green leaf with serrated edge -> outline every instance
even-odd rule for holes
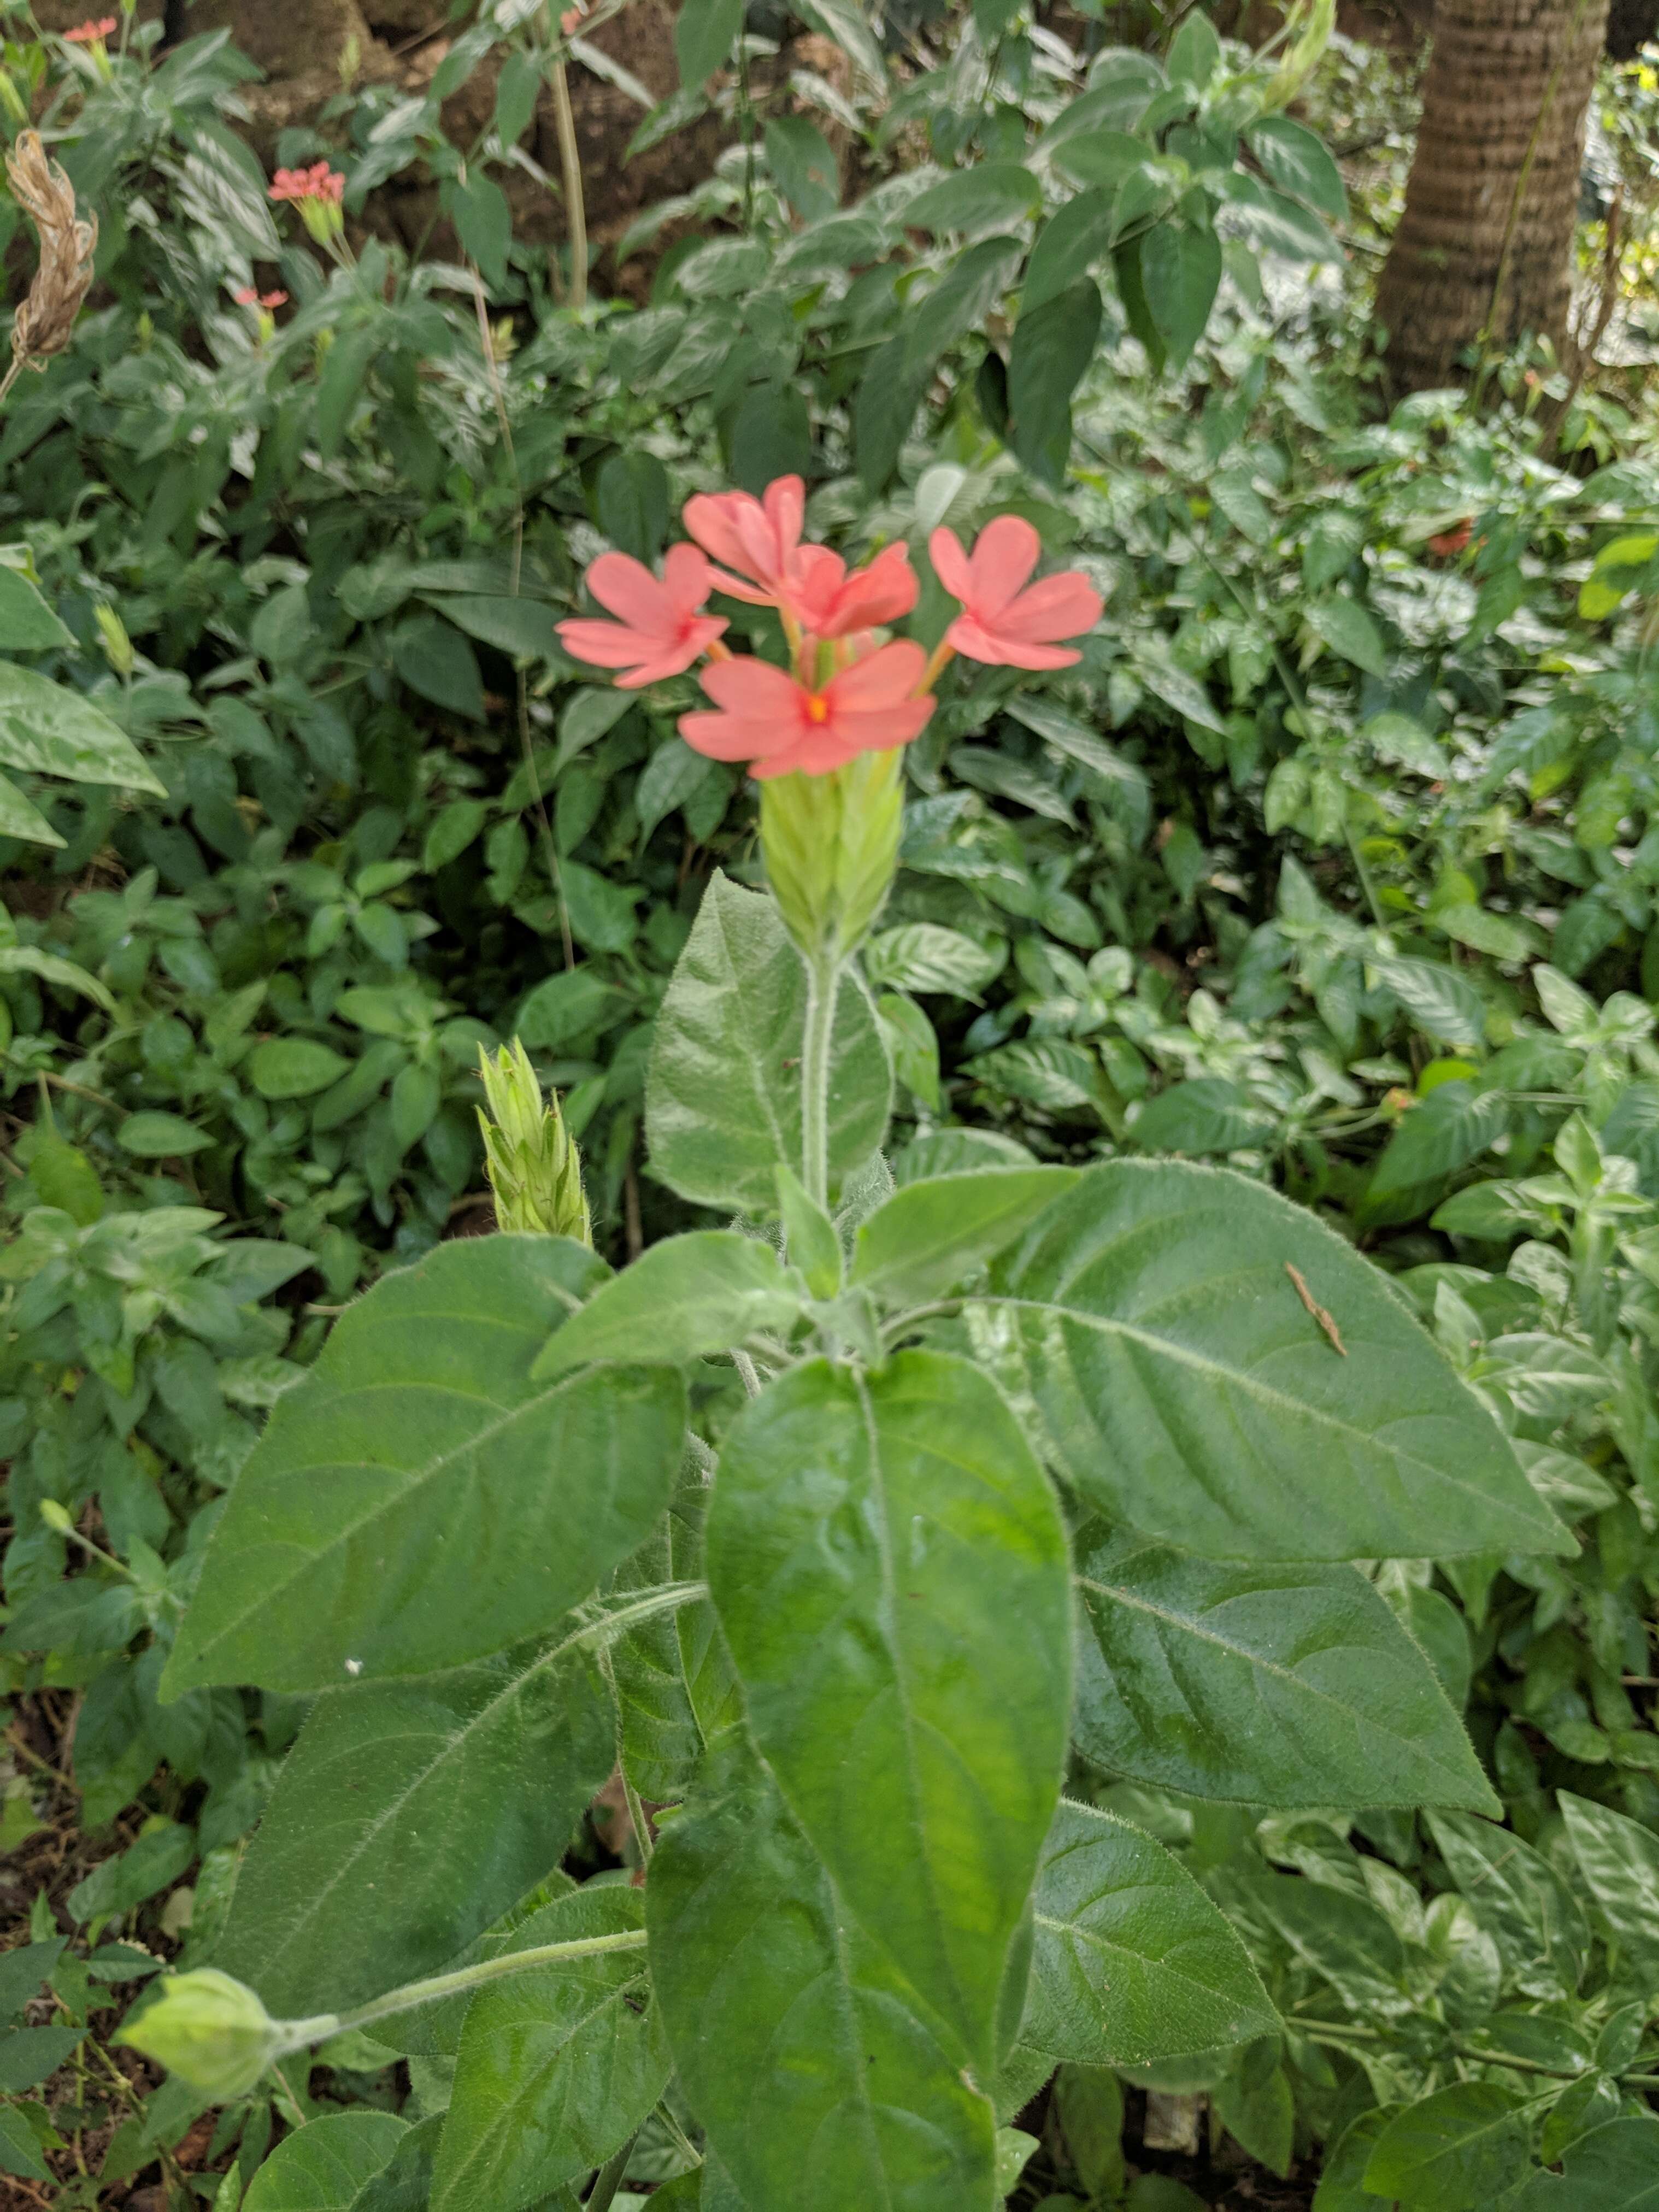
[[[641,1950],[580,1957],[526,1970],[479,1990],[467,2011],[433,2191],[433,2212],[469,2212],[477,2206],[512,2212],[599,2166],[640,2126],[665,2088],[672,2068]],[[514,1932],[514,1950],[635,1929],[644,1923],[644,1900],[635,1889],[610,1885],[576,1891],[534,1914]]]
[[[1286,1808],[1439,1805],[1498,1813],[1499,1806],[1425,1655],[1367,1579],[1351,1565],[1220,1563],[1196,1558],[1093,1523],[1075,1543],[1084,1619],[1074,1736],[1087,1756],[1109,1772],[1206,1799]]]
[[[1507,2212],[1659,2212],[1659,2120],[1631,2115],[1612,2120],[1566,2148],[1562,2176],[1536,2172]]]
[[[54,775],[82,783],[112,785],[166,797],[166,787],[156,779],[121,729],[89,700],[69,688],[13,663],[0,660],[0,767]]]
[[[799,1067],[806,994],[805,972],[769,897],[737,886],[716,871],[656,1019],[647,1088],[647,1127],[651,1171],[682,1196],[700,1203],[764,1215],[775,1205],[775,1169],[780,1163],[799,1171],[802,1152]],[[832,1186],[868,1158],[885,1133],[892,1084],[872,1007],[860,982],[843,977],[832,1045],[829,1139]]]
[[[243,2203],[243,2212],[345,2212],[364,2185],[390,2162],[407,2130],[407,2123],[390,2113],[362,2110],[330,2114],[310,2121],[286,2137],[256,2173]]]
[[[788,1372],[748,1407],[728,1434],[708,1520],[708,1577],[762,1753],[849,1906],[928,2004],[957,2032],[981,2081],[993,2078],[994,2027],[1004,1969],[1058,1795],[1070,1704],[1072,1641],[1065,1535],[1052,1492],[1015,1419],[994,1388],[961,1359],[913,1351],[869,1377],[818,1360]]]
[[[1378,2137],[1365,2171],[1364,2186],[1372,2194],[1425,2212],[1484,2212],[1524,2178],[1530,2160],[1528,2101],[1494,2083],[1464,2081],[1437,2092],[1397,2114]]]
[[[1589,1956],[1589,1930],[1575,1893],[1548,1859],[1508,1830],[1462,1814],[1431,1810],[1424,1817],[1456,1887],[1498,1948],[1509,1973],[1522,1994],[1547,2000],[1575,1993]]]
[[[228,1922],[212,1961],[257,1989],[275,2017],[340,2009],[441,1969],[547,1873],[615,1760],[610,1704],[586,1654],[570,1636],[526,1644],[442,1674],[328,1691],[318,1702],[282,1767],[275,1791],[239,1873]]]
[[[386,2164],[363,2183],[348,2207],[348,2212],[428,2212],[436,2156],[444,2124],[443,2113],[432,2113],[407,2128]],[[556,2196],[549,2199],[545,2212],[575,2212],[574,2198]]]
[[[1058,2060],[1088,2065],[1139,2064],[1278,2033],[1279,2021],[1242,1942],[1200,1886],[1159,1843],[1107,1813],[1062,1799],[1047,1842],[1036,1881],[1035,1955],[1019,2041]]]
[[[586,1249],[562,1238],[501,1236],[442,1243],[416,1266],[386,1277],[343,1316],[312,1373],[278,1401],[261,1441],[243,1468],[211,1538],[200,1582],[162,1680],[165,1698],[204,1683],[257,1681],[270,1689],[315,1690],[368,1675],[419,1674],[457,1664],[548,1629],[641,1540],[666,1504],[682,1449],[685,1391],[670,1367],[599,1367],[544,1387],[531,1383],[530,1370],[549,1334],[606,1273]]]
[[[971,1277],[1022,1233],[1034,1217],[1075,1183],[1076,1171],[1062,1167],[988,1168],[909,1182],[887,1200],[858,1232],[849,1281],[871,1291],[884,1304],[897,1309],[938,1297]]]
[[[601,1285],[556,1333],[532,1368],[532,1381],[543,1382],[591,1361],[637,1358],[645,1352],[653,1359],[678,1363],[728,1350],[759,1329],[787,1334],[799,1316],[800,1302],[772,1244],[732,1231],[703,1231],[667,1239],[651,1247],[621,1274]]]
[[[1301,1559],[1455,1556],[1480,1550],[1573,1550],[1573,1539],[1536,1497],[1497,1424],[1454,1373],[1383,1277],[1306,1211],[1231,1172],[1186,1164],[1115,1162],[1088,1170],[994,1268],[990,1293],[967,1309],[974,1349],[1015,1396],[1030,1406],[1059,1468],[1085,1498],[1115,1518],[1210,1556]],[[1341,1334],[1340,1353],[1304,1305],[1292,1268]]]
[[[1610,1808],[1561,1790],[1558,1800],[1580,1872],[1618,1949],[1645,1989],[1659,1985],[1659,1838],[1652,1831]]]
[[[680,2079],[711,2143],[711,2167],[726,2168],[752,2212],[848,2212],[848,2207],[883,2205],[896,2212],[992,2212],[994,2115],[964,2073],[954,2036],[933,2019],[854,1918],[762,1767],[734,1729],[721,1746],[711,1769],[708,1796],[664,1829],[646,1889],[653,1974]]]

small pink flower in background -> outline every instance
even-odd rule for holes
[[[842,557],[823,547],[802,547],[791,561],[790,605],[807,631],[820,639],[842,638],[890,623],[910,613],[916,603],[920,586],[905,545],[897,543],[888,547],[865,568],[848,574]]]
[[[684,509],[684,527],[704,551],[722,567],[713,573],[714,586],[730,595],[757,605],[786,605],[790,592],[792,565],[799,547],[805,514],[805,486],[799,476],[775,479],[760,501],[744,492],[693,495]]]
[[[118,30],[118,18],[109,17],[97,20],[90,20],[64,32],[63,35],[68,43],[91,46],[101,44]]]
[[[270,311],[287,303],[289,297],[285,291],[276,290],[262,295],[253,287],[241,287],[234,295],[238,305]]]
[[[823,775],[846,765],[864,751],[889,750],[911,741],[923,728],[935,704],[931,696],[914,696],[925,671],[922,647],[907,640],[878,647],[811,690],[784,670],[755,659],[726,659],[702,672],[699,681],[720,712],[696,712],[680,718],[680,733],[692,749],[719,760],[747,762],[757,780],[790,774]]]
[[[333,172],[326,160],[320,160],[308,168],[279,168],[273,176],[268,196],[272,203],[319,201],[337,206],[342,203],[346,179],[342,173]]]
[[[574,36],[582,22],[585,10],[580,7],[573,7],[565,10],[560,17],[561,33],[567,40]]]
[[[1059,643],[1092,630],[1103,611],[1101,599],[1080,572],[1066,571],[1024,588],[1042,550],[1033,525],[1017,516],[994,519],[981,532],[969,556],[952,531],[944,526],[933,532],[929,551],[939,580],[963,606],[945,633],[945,643],[957,653],[981,663],[1031,670],[1055,669],[1074,665],[1081,655]]]
[[[589,568],[586,578],[592,595],[620,620],[571,619],[557,625],[562,641],[572,657],[595,665],[626,672],[617,678],[620,688],[639,688],[688,669],[720,639],[728,625],[724,619],[699,615],[713,585],[708,562],[695,547],[681,544],[668,550],[660,581],[641,562],[616,551],[600,556]]]

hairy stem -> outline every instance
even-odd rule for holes
[[[829,1174],[829,1121],[831,1046],[840,975],[840,963],[822,950],[807,959],[808,987],[801,1066],[803,1183],[810,1197],[820,1206],[827,1208]]]
[[[288,2050],[296,2050],[419,2006],[538,1966],[573,1958],[645,1948],[647,1938],[643,1929],[552,1943],[502,1955],[404,1985],[339,2015],[326,2014],[288,2023]]]

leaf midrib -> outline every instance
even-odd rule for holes
[[[1286,1685],[1304,1696],[1345,1717],[1361,1737],[1370,1734],[1393,1746],[1402,1746],[1425,1758],[1436,1770],[1455,1778],[1455,1770],[1447,1766],[1443,1759],[1377,1724],[1359,1709],[1345,1704],[1333,1693],[1311,1682],[1280,1662],[1260,1655],[1195,1622],[1191,1617],[1169,1609],[1140,1595],[1078,1574],[1078,1585],[1106,1599],[1145,1613],[1197,1640],[1206,1643]],[[1368,1647],[1353,1645],[1347,1647],[1363,1657]]]
[[[1000,1294],[977,1302],[1069,1322],[1103,1336],[1119,1335],[1181,1365],[1188,1366],[1212,1382],[1218,1377],[1275,1412],[1327,1427],[1351,1444],[1377,1449],[1380,1431],[1366,1431],[1330,1413],[1264,1382],[1244,1369],[1228,1365],[1165,1337],[1110,1316],[1092,1314],[1078,1307]],[[1438,1484],[1490,1508],[1500,1509],[1533,1534],[1543,1534],[1501,1500],[1494,1499],[1488,1492],[1395,1443],[1385,1443],[1379,1448],[1406,1467],[1419,1470]]]
[[[447,1449],[409,1474],[392,1498],[384,1500],[338,1528],[321,1547],[304,1553],[301,1563],[278,1581],[267,1584],[256,1600],[225,1624],[214,1636],[200,1644],[188,1665],[194,1677],[209,1655],[240,1633],[250,1621],[276,1605],[295,1581],[378,1520],[406,1508],[410,1498],[459,1461],[491,1442],[522,1415],[540,1411],[574,1382],[567,1375],[550,1388],[528,1395],[480,1429],[464,1443]]]

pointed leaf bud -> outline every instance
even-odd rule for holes
[[[282,2024],[273,2021],[253,1990],[216,1969],[201,1969],[162,1979],[155,2000],[123,2024],[113,2040],[137,2050],[216,2101],[227,2102],[251,2092],[275,2058],[292,2045]]]
[[[479,1110],[489,1179],[495,1199],[498,1228],[503,1231],[560,1235],[592,1247],[591,1219],[582,1186],[580,1155],[565,1127],[556,1096],[545,1099],[522,1042],[517,1038],[494,1058],[480,1050],[480,1070],[488,1106]]]
[[[821,775],[794,774],[767,779],[761,787],[761,836],[769,878],[777,905],[792,937],[809,958],[823,956],[840,962],[860,944],[878,916],[896,875],[902,818],[902,776],[900,753],[894,750],[862,754],[842,769]]]

